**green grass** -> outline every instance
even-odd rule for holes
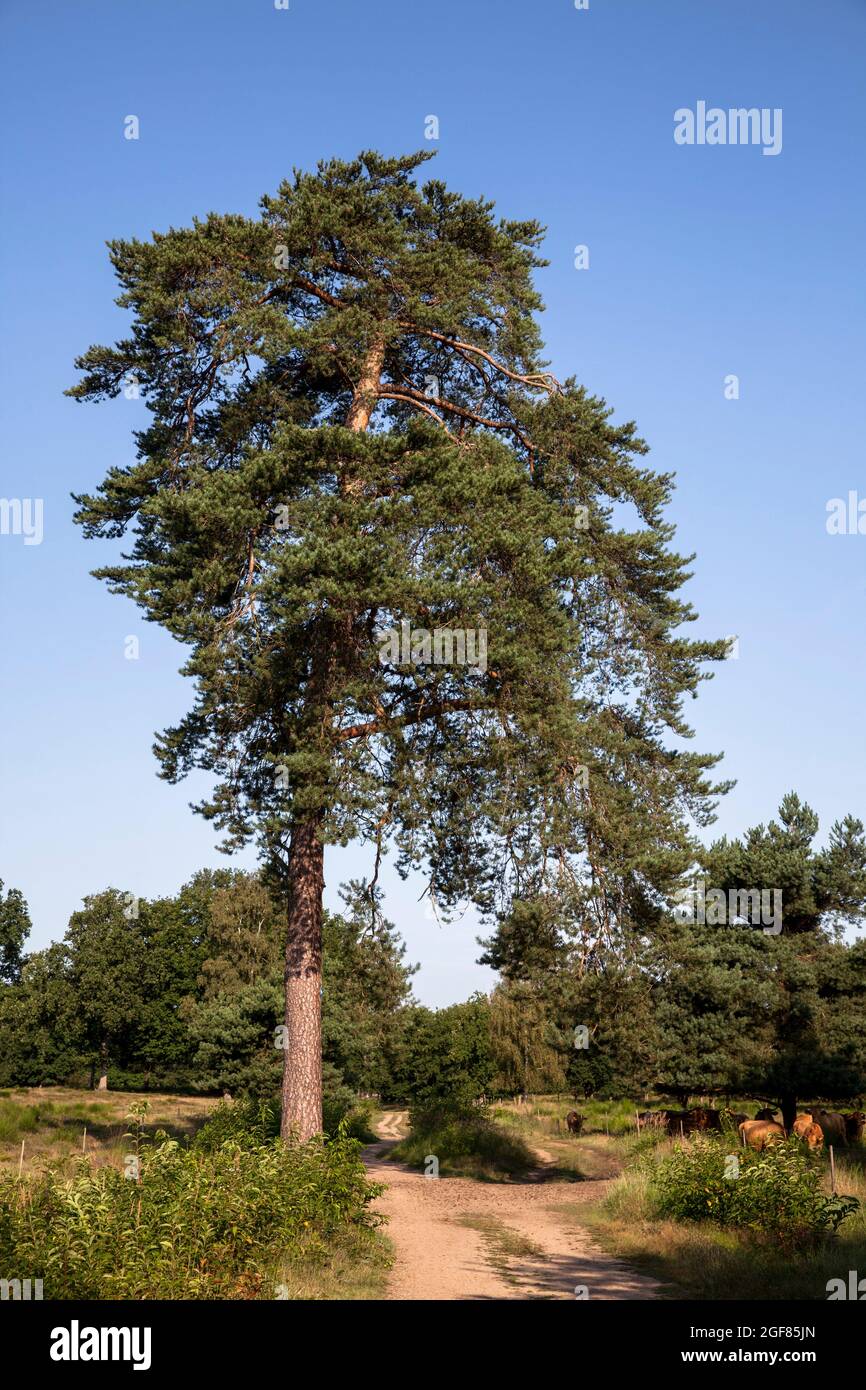
[[[548,1149],[559,1167],[592,1179],[616,1174],[607,1199],[595,1208],[584,1203],[568,1207],[580,1224],[586,1224],[602,1247],[662,1283],[662,1298],[708,1300],[825,1300],[828,1279],[846,1278],[849,1270],[866,1271],[866,1147],[860,1146],[836,1154],[838,1192],[860,1198],[861,1208],[845,1220],[839,1232],[809,1251],[785,1252],[747,1233],[702,1221],[690,1223],[661,1219],[656,1212],[650,1187],[649,1164],[655,1154],[661,1159],[681,1143],[654,1129],[636,1133],[634,1102],[575,1101],[567,1097],[544,1096],[500,1105],[493,1112],[502,1131]],[[569,1136],[563,1117],[573,1108],[586,1117],[581,1137]],[[733,1100],[730,1107],[753,1115],[758,1103]],[[824,1157],[824,1190],[830,1192],[829,1164]],[[653,1103],[640,1103],[640,1110],[654,1108]]]
[[[502,1181],[522,1176],[537,1165],[536,1157],[525,1141],[518,1135],[508,1132],[480,1111],[450,1113],[440,1110],[430,1110],[412,1114],[412,1132],[391,1151],[391,1158],[424,1170],[431,1155],[438,1160],[439,1176],[463,1176],[485,1181]]]
[[[650,1173],[645,1165],[628,1167],[614,1184],[606,1201],[594,1210],[581,1209],[581,1217],[606,1249],[660,1280],[675,1290],[667,1296],[703,1300],[826,1300],[828,1279],[847,1278],[848,1270],[866,1270],[866,1153],[861,1148],[839,1158],[837,1165],[838,1192],[860,1198],[861,1208],[844,1222],[837,1235],[825,1238],[816,1248],[786,1251],[749,1233],[708,1222],[682,1222],[658,1218],[653,1199]],[[672,1150],[675,1141],[665,1139],[659,1147],[660,1153]],[[829,1191],[829,1175],[825,1172],[825,1190]]]
[[[0,1174],[19,1171],[22,1140],[24,1144],[23,1173],[38,1173],[46,1164],[81,1155],[86,1129],[86,1154],[92,1161],[123,1168],[128,1145],[124,1136],[129,1127],[125,1117],[136,1096],[127,1092],[97,1091],[56,1087],[17,1088],[8,1096],[0,1098]],[[214,1098],[177,1096],[163,1093],[137,1097],[151,1105],[152,1126],[184,1142],[191,1138],[214,1108]]]
[[[491,1107],[491,1115],[499,1123],[534,1137],[570,1138],[565,1118],[569,1111],[575,1110],[585,1118],[583,1133],[598,1133],[615,1137],[635,1131],[635,1108],[630,1100],[607,1101],[587,1100],[576,1101],[567,1097],[540,1096],[527,1098],[523,1103],[511,1102]]]
[[[0,1142],[12,1143],[33,1132],[38,1128],[38,1113],[36,1107],[22,1105],[10,1099],[2,1098],[0,1102]]]
[[[549,1152],[555,1164],[555,1173],[568,1180],[594,1180],[614,1177],[632,1154],[652,1149],[665,1137],[657,1130],[645,1130],[638,1134],[634,1119],[634,1105],[629,1101],[574,1101],[566,1097],[529,1097],[523,1103],[511,1102],[493,1107],[491,1114],[497,1125],[520,1138],[531,1147],[537,1145]],[[585,1121],[580,1137],[568,1132],[564,1116],[572,1109],[577,1109]]]
[[[509,1284],[518,1285],[511,1268],[511,1260],[545,1259],[545,1252],[511,1227],[494,1217],[472,1215],[459,1218],[458,1224],[477,1231],[482,1239],[488,1264]]]
[[[332,1235],[326,1250],[313,1256],[300,1256],[286,1261],[277,1269],[276,1280],[279,1296],[292,1301],[379,1301],[385,1297],[388,1271],[393,1261],[393,1250],[390,1241],[380,1232],[360,1232],[350,1227]]]
[[[66,1137],[80,1142],[85,1125],[92,1126],[95,1134],[105,1129],[105,1111],[103,1106],[92,1102],[67,1102],[39,1101],[35,1103],[22,1102],[8,1097],[0,1097],[0,1143],[15,1143],[28,1136],[43,1133],[50,1144]]]
[[[77,1128],[80,1136],[83,1123],[89,1121],[100,1122],[103,1117],[100,1107],[94,1104],[83,1103],[62,1105],[49,1101],[44,1101],[33,1104],[12,1099],[8,1094],[0,1097],[0,1143],[13,1143],[40,1130],[61,1130],[65,1128]]]

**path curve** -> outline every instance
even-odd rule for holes
[[[381,1138],[362,1153],[371,1178],[388,1186],[375,1205],[389,1219],[385,1229],[395,1248],[395,1261],[385,1297],[390,1300],[576,1299],[647,1300],[659,1297],[659,1282],[639,1273],[603,1251],[580,1223],[574,1208],[599,1201],[609,1186],[609,1179],[569,1183],[544,1181],[544,1168],[551,1157],[543,1153],[540,1169],[522,1182],[485,1183],[463,1178],[432,1178],[386,1158],[405,1131],[405,1112],[385,1112],[378,1125]]]

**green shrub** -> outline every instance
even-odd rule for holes
[[[42,1277],[46,1299],[236,1299],[276,1297],[277,1270],[288,1260],[326,1260],[331,1243],[350,1232],[375,1243],[374,1229],[382,1220],[368,1209],[381,1187],[368,1181],[356,1141],[344,1136],[290,1147],[273,1138],[262,1142],[260,1133],[183,1147],[160,1132],[149,1142],[137,1125],[128,1142],[137,1164],[127,1163],[127,1174],[109,1166],[92,1168],[86,1158],[78,1161],[71,1179],[55,1166],[30,1182],[0,1177],[0,1265],[6,1277]],[[229,1128],[227,1118],[219,1116],[209,1138],[213,1141],[220,1125]]]
[[[429,1155],[438,1158],[440,1175],[462,1175],[483,1178],[501,1178],[522,1174],[535,1165],[534,1155],[522,1138],[494,1124],[482,1106],[438,1105],[414,1108],[410,1113],[411,1133],[393,1151],[393,1156],[413,1166],[423,1167]]]
[[[826,1195],[821,1189],[823,1172],[818,1159],[806,1152],[796,1139],[777,1144],[759,1153],[747,1149],[728,1154],[724,1144],[707,1137],[694,1136],[650,1169],[651,1192],[658,1215],[682,1221],[712,1220],[720,1224],[745,1229],[787,1245],[806,1240],[814,1241],[827,1232],[835,1232],[843,1220],[860,1206],[857,1199]]]
[[[323,1126],[325,1134],[332,1136],[340,1132],[367,1143],[374,1141],[377,1137],[372,1129],[373,1102],[369,1100],[359,1101],[353,1091],[340,1080],[338,1074],[328,1076],[328,1071],[335,1072],[334,1068],[327,1068],[323,1098]]]
[[[330,1111],[326,1097],[323,1107],[325,1133],[331,1136],[340,1133],[366,1144],[375,1141],[378,1137],[372,1127],[372,1120],[375,1107],[373,1101],[356,1101],[349,1110],[339,1114],[335,1111]]]
[[[276,1138],[280,1132],[280,1101],[249,1097],[236,1101],[219,1103],[200,1129],[193,1142],[195,1147],[210,1151],[229,1139],[249,1148]],[[352,1092],[348,1090],[345,1095],[326,1093],[323,1102],[323,1130],[330,1139],[339,1136],[371,1143],[376,1137],[371,1128],[373,1102],[357,1102]]]
[[[233,1142],[244,1148],[251,1149],[266,1144],[280,1135],[280,1107],[278,1101],[265,1101],[253,1098],[247,1098],[242,1100],[219,1103],[196,1134],[192,1142],[193,1149],[210,1153],[226,1142]]]

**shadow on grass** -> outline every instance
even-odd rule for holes
[[[81,1102],[66,1104],[59,1102],[42,1102],[26,1105],[0,1097],[0,1142],[16,1144],[23,1138],[36,1144],[63,1142],[80,1145],[86,1128],[87,1138],[95,1145],[111,1146],[120,1143],[130,1131],[131,1122],[124,1114],[106,1113],[105,1103]],[[172,1139],[185,1143],[190,1141],[210,1116],[205,1110],[174,1115],[145,1117],[143,1132],[152,1139],[158,1131],[163,1131]]]
[[[848,1271],[866,1269],[866,1233],[858,1226],[828,1237],[811,1248],[784,1249],[741,1230],[720,1227],[712,1222],[678,1222],[614,1216],[602,1207],[583,1209],[580,1216],[599,1244],[613,1254],[660,1281],[668,1290],[659,1295],[664,1298],[681,1298],[708,1301],[746,1300],[751,1301],[826,1300],[828,1280],[848,1277]]]

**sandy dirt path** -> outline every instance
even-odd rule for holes
[[[372,1179],[389,1184],[376,1207],[389,1218],[386,1230],[396,1250],[386,1298],[396,1300],[576,1299],[576,1289],[585,1288],[590,1299],[648,1300],[658,1297],[659,1284],[603,1252],[579,1223],[579,1206],[599,1201],[609,1184],[604,1180],[564,1183],[545,1180],[545,1153],[538,1171],[521,1183],[491,1184],[460,1178],[431,1178],[385,1158],[405,1131],[406,1115],[388,1111],[377,1126],[382,1139],[364,1150],[364,1159]]]

